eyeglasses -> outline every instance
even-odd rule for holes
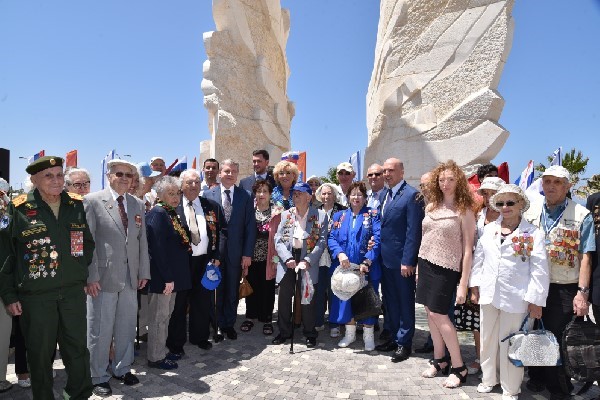
[[[119,171],[120,172],[116,172],[113,174],[119,178],[120,178],[124,176],[129,179],[131,179],[135,176],[134,175],[133,173],[126,173]]]
[[[371,173],[367,174],[367,177],[371,178],[372,177],[378,177],[382,175],[382,173]]]
[[[71,186],[77,189],[79,189],[86,188],[90,186],[90,181],[84,181],[86,182],[76,183],[67,183]]]
[[[510,207],[514,206],[519,202],[517,201],[508,201],[504,202],[496,202],[495,205],[497,208],[501,208],[505,206]]]
[[[352,173],[347,171],[341,170],[343,171],[338,171],[337,174],[339,175],[343,175],[348,176],[352,174]]]

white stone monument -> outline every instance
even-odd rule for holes
[[[200,144],[201,160],[211,157],[221,160],[231,157],[240,163],[240,178],[252,173],[252,150],[265,149],[269,151],[272,162],[278,160],[283,152],[290,149],[290,124],[295,112],[293,103],[287,98],[287,83],[290,73],[285,53],[290,27],[289,11],[281,8],[279,0],[213,0],[213,13],[217,31],[204,33],[204,42],[208,58],[203,67],[202,90],[204,94],[204,104],[209,114],[209,128],[211,139]]]
[[[404,162],[406,179],[413,182],[440,162],[453,159],[466,170],[472,171],[477,165],[488,162],[497,155],[510,134],[498,122],[505,101],[497,91],[500,76],[511,47],[514,24],[511,14],[514,0],[380,0],[380,15],[374,65],[367,96],[367,112],[368,146],[365,153],[365,166],[396,156]]]

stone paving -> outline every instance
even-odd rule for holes
[[[480,379],[470,375],[466,384],[458,389],[447,389],[442,387],[444,376],[431,379],[421,378],[420,373],[426,368],[429,355],[413,355],[409,360],[395,364],[390,361],[390,353],[364,352],[360,338],[348,349],[337,348],[336,344],[339,339],[331,339],[327,329],[319,334],[317,349],[307,349],[303,342],[300,329],[296,330],[296,336],[300,343],[294,345],[295,354],[290,354],[290,344],[275,346],[270,344],[273,336],[265,337],[262,333],[262,325],[258,323],[250,333],[240,333],[236,341],[226,340],[213,346],[212,350],[206,351],[190,345],[185,346],[186,357],[179,361],[179,369],[167,372],[146,367],[146,345],[142,343],[133,368],[141,383],[130,388],[113,379],[110,383],[114,394],[108,399],[252,399],[299,399],[306,400],[335,399],[390,399],[419,398],[425,400],[501,399],[500,389],[488,394],[478,394],[475,389]],[[427,336],[427,325],[423,308],[417,305],[417,332],[413,346],[420,347]],[[57,372],[54,387],[57,400],[65,384],[66,376],[62,362],[58,357],[53,366]],[[0,399],[32,399],[31,390],[15,387],[8,392],[0,394]],[[468,361],[474,359],[474,349],[469,336],[461,334],[463,356]],[[523,386],[521,400],[542,400],[549,397],[548,391],[533,395]],[[574,396],[575,400],[597,398],[600,391],[595,385],[584,397]],[[7,380],[16,383],[17,379],[14,373],[14,360],[10,359]],[[238,313],[238,325],[243,321],[244,305],[242,300]]]

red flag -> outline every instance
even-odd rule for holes
[[[300,177],[299,181],[306,182],[307,177],[306,174],[306,166],[307,156],[306,152],[299,152],[299,157],[297,162],[297,166],[300,173]]]
[[[196,169],[196,157],[194,157],[192,165],[192,169]]]
[[[506,182],[506,183],[510,183],[509,176],[509,167],[507,163],[508,162],[502,162],[498,167],[498,176]]]
[[[68,167],[72,167],[76,168],[77,166],[77,150],[72,150],[67,153],[65,159],[66,165],[65,165],[68,169]]]
[[[165,175],[168,175],[176,164],[178,163],[179,159],[177,158],[167,169],[165,173]]]

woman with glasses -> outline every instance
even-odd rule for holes
[[[489,393],[496,385],[501,384],[504,400],[517,400],[523,378],[523,368],[514,366],[508,359],[508,341],[500,342],[503,338],[518,330],[527,312],[533,318],[541,318],[549,287],[549,271],[546,255],[543,232],[522,218],[522,214],[529,208],[529,201],[521,188],[511,183],[500,187],[489,201],[490,207],[500,213],[499,219],[486,225],[477,245],[469,285],[472,289],[473,301],[480,304],[481,365],[482,373],[482,381],[476,389],[481,393]]]
[[[451,375],[444,381],[444,387],[455,388],[466,382],[468,372],[461,355],[456,330],[447,314],[453,302],[453,295],[456,288],[456,304],[463,304],[466,300],[472,257],[475,229],[474,201],[471,195],[466,177],[456,163],[451,160],[441,164],[431,172],[431,178],[426,188],[428,200],[422,225],[422,238],[418,261],[417,276],[416,302],[424,305],[428,316],[428,323],[434,347],[434,354],[429,366],[421,375],[427,378],[435,377],[440,371]],[[450,354],[450,358],[445,355],[445,347]]]
[[[73,192],[83,196],[90,193],[90,187],[91,181],[89,173],[86,169],[78,168],[71,168],[66,171],[65,176],[65,189],[69,192]]]

